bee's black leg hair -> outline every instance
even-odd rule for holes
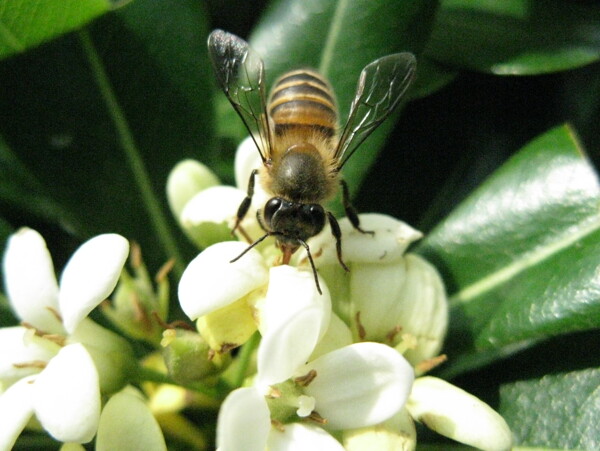
[[[343,204],[345,211],[346,215],[355,229],[364,234],[369,234],[374,235],[374,231],[367,231],[363,230],[360,226],[360,221],[356,210],[351,203],[350,198],[349,191],[347,183],[343,180],[340,181],[342,188],[343,200]]]
[[[243,236],[250,242],[252,241],[240,225],[241,222],[247,213],[251,204],[252,197],[254,193],[255,178],[258,171],[259,170],[255,169],[251,172],[248,184],[247,192],[247,196],[243,200],[238,209],[236,217],[236,221],[234,226],[231,231],[232,235],[238,228]]]
[[[327,214],[331,229],[333,235],[336,241],[336,248],[338,260],[341,265],[345,271],[349,272],[349,268],[345,264],[342,259],[341,236],[341,230],[339,225],[336,219],[331,212],[327,212]]]

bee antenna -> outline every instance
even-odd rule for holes
[[[317,289],[320,295],[322,295],[322,291],[319,283],[317,271],[308,245],[306,242],[300,239],[296,240],[305,248],[313,273]]]
[[[266,234],[259,238],[250,245],[240,254],[236,257],[234,259],[230,260],[230,263],[233,263],[240,259],[243,256],[253,248],[259,244],[265,239],[272,234],[268,233],[266,233]]]

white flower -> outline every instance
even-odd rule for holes
[[[33,414],[55,439],[65,442],[85,443],[90,441],[96,432],[100,414],[100,386],[98,362],[128,357],[127,351],[118,337],[87,319],[88,313],[114,289],[128,253],[128,242],[122,236],[111,234],[98,236],[83,244],[70,259],[63,272],[59,286],[55,278],[52,260],[42,237],[34,230],[23,228],[10,237],[3,263],[6,290],[11,306],[25,325],[0,329],[0,381],[8,387],[0,397],[0,449],[10,448]],[[109,368],[100,368],[100,373],[110,373]],[[114,378],[106,377],[107,383],[115,383]]]
[[[336,430],[374,425],[388,419],[402,408],[408,396],[414,376],[413,369],[399,353],[386,345],[366,342],[349,345],[332,351],[306,363],[322,335],[323,317],[318,309],[307,305],[264,334],[258,352],[258,371],[254,386],[236,390],[230,394],[222,406],[218,421],[217,444],[221,451],[244,449],[251,450],[277,449],[309,449],[344,450],[339,443],[317,426],[293,422],[304,418],[324,418],[327,429]],[[271,428],[271,419],[284,424],[282,428]]]
[[[309,268],[301,269],[285,265],[268,268],[268,264],[260,252],[253,248],[234,263],[229,262],[246,249],[248,244],[230,241],[214,244],[198,255],[187,267],[180,281],[178,292],[180,303],[183,310],[192,320],[199,318],[198,327],[204,338],[213,349],[219,350],[232,345],[241,345],[258,329],[264,334],[269,328],[273,328],[306,305],[315,306],[326,320],[322,332],[326,330],[331,308],[330,296],[325,285],[321,282],[322,296],[318,293],[313,274]]]
[[[414,419],[422,422],[434,431],[460,442],[487,451],[502,451],[511,449],[512,441],[511,431],[503,418],[489,406],[474,396],[449,383],[434,377],[421,377],[416,380],[407,405],[408,410]]]
[[[329,227],[308,242],[315,257],[315,264],[328,285],[332,294],[334,311],[353,329],[356,340],[369,340],[385,343],[394,346],[399,345],[402,352],[413,365],[437,355],[440,351],[447,328],[448,316],[447,298],[442,280],[434,267],[418,255],[405,253],[408,246],[423,235],[403,222],[389,216],[378,214],[361,214],[359,217],[362,229],[374,231],[373,235],[361,233],[355,229],[346,217],[339,221],[342,232],[342,245],[343,259],[351,271],[347,274],[339,264],[333,239]],[[409,346],[402,342],[408,338],[416,343]],[[297,259],[306,258],[302,253]]]

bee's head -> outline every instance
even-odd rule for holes
[[[326,219],[325,211],[321,205],[317,204],[307,204],[292,202],[279,197],[273,197],[265,205],[263,216],[267,229],[277,237],[280,244],[283,244],[299,246],[299,240],[304,241],[317,234],[323,229]]]

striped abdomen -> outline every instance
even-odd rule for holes
[[[332,138],[336,134],[337,116],[337,110],[332,90],[327,81],[316,72],[308,69],[303,69],[289,72],[285,74],[277,80],[272,90],[268,107],[268,111],[273,121],[276,135],[281,135],[289,131],[300,131],[308,129],[323,135],[327,138]]]

